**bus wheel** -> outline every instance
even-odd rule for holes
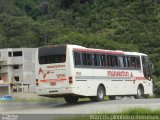
[[[99,102],[104,100],[105,92],[105,90],[103,86],[101,85],[100,85],[97,90],[97,96],[91,97],[90,96],[91,101],[95,102]]]
[[[109,100],[116,100],[116,96],[108,96]]]
[[[137,89],[137,96],[136,94],[135,99],[142,99],[144,96],[144,89],[142,85],[139,85]]]
[[[77,103],[79,98],[76,96],[65,96],[64,99],[68,104],[73,104]]]

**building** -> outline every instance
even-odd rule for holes
[[[8,48],[6,49],[0,49],[0,92],[1,90],[0,95],[5,94],[9,94],[13,92],[35,92],[35,88],[36,72],[37,54],[37,48]]]

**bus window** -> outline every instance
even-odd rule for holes
[[[86,53],[82,53],[82,63],[83,65],[87,65],[87,54]]]
[[[76,66],[79,65],[81,65],[81,54],[78,52],[74,52],[74,61]]]
[[[93,54],[94,66],[100,66],[100,61],[99,54]]]
[[[61,54],[63,55],[53,55],[43,56],[39,57],[39,60],[40,64],[44,64],[57,63],[61,63],[65,62],[65,58],[66,58],[65,54]]]
[[[123,57],[121,56],[118,57],[119,66],[122,68],[124,68],[124,64]]]
[[[88,53],[82,53],[82,61],[83,65],[92,65],[92,54]]]
[[[107,55],[107,66],[111,67],[112,65],[112,56],[111,55]]]
[[[88,53],[87,54],[87,65],[92,65],[92,54]]]
[[[112,56],[112,67],[118,67],[118,60],[117,56]]]
[[[136,68],[139,68],[137,69],[141,68],[140,61],[140,57],[136,57]]]
[[[124,56],[123,57],[123,64],[125,68],[129,68],[130,66],[130,57]]]
[[[125,56],[123,56],[123,62],[125,69],[127,66],[127,61]]]
[[[100,65],[102,66],[106,66],[106,59],[105,54],[100,54]]]
[[[136,68],[136,57],[130,57],[131,64],[131,68]]]
[[[44,64],[59,63],[64,63],[66,60],[66,47],[65,45],[61,45],[59,46],[47,47],[39,48],[38,57],[39,55],[39,62],[40,64]]]
[[[131,62],[130,57],[126,57],[126,61],[127,65],[126,63],[127,67],[126,65],[127,68],[131,67]]]
[[[112,67],[118,67],[118,60],[117,56],[109,55],[107,55],[107,66]]]
[[[135,68],[139,69],[140,67],[140,58],[138,57],[130,57],[131,61],[131,68]]]

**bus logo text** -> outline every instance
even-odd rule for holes
[[[125,76],[129,77],[130,76],[128,71],[108,71],[107,74],[109,76]]]

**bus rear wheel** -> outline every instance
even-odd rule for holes
[[[104,100],[105,92],[105,90],[103,86],[101,85],[100,85],[97,90],[97,96],[90,97],[91,101],[95,102],[99,102]]]
[[[142,85],[139,85],[137,89],[137,96],[136,94],[135,99],[140,99],[144,98],[144,89]]]
[[[66,103],[70,104],[74,104],[77,103],[79,98],[76,96],[65,96],[64,99],[66,102]]]

